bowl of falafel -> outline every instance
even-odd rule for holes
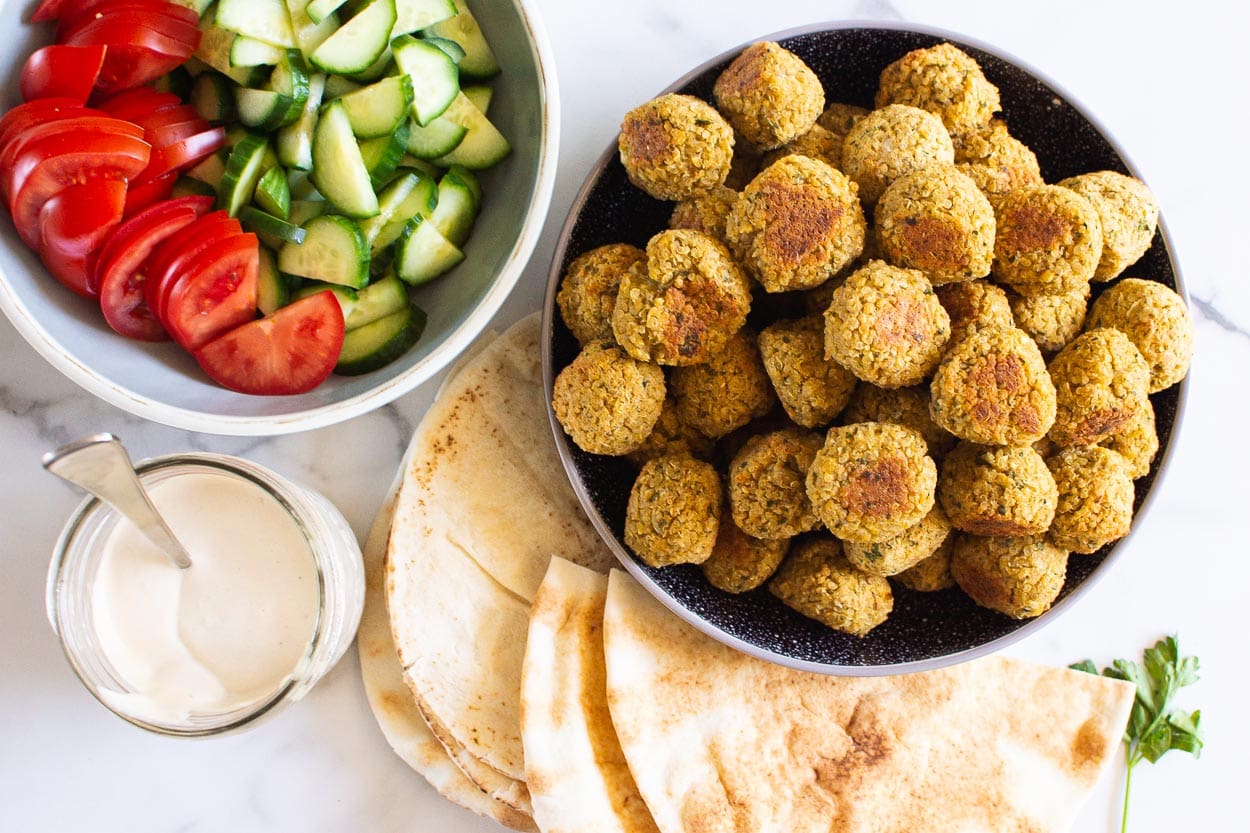
[[[1158,484],[1180,421],[1194,334],[1186,297],[1153,194],[1095,120],[1040,74],[982,44],[943,32],[857,24],[826,24],[770,35],[721,54],[624,114],[618,141],[605,152],[572,205],[554,255],[545,304],[543,359],[552,429],[567,473],[589,518],[626,568],[663,603],[703,632],[755,656],[805,670],[847,675],[892,674],[936,668],[989,653],[1043,625],[1077,601],[1120,551]]]

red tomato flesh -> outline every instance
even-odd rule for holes
[[[96,255],[121,220],[126,197],[125,181],[98,179],[67,187],[45,202],[39,214],[41,238],[39,251],[44,264],[55,278],[76,293],[85,297],[94,297],[89,276],[93,274]]]
[[[41,0],[30,18],[31,22],[39,22],[54,21],[58,19],[67,6],[75,5],[75,0]]]
[[[149,177],[146,172],[152,166],[150,161],[149,166],[130,183],[127,191],[124,210],[124,216],[128,218],[140,211],[158,202],[169,198],[177,179],[177,172],[172,172],[156,177]]]
[[[178,224],[170,233],[185,226],[198,217],[211,211],[214,199],[207,196],[190,196],[160,201],[134,214],[118,227],[100,251],[95,274],[89,282],[92,287],[99,288],[105,273],[121,261],[132,260],[135,264],[146,259],[151,249],[168,235],[152,238],[150,230],[172,217],[187,217],[186,222]],[[140,248],[143,241],[151,242],[147,249],[138,260],[134,260],[134,251]]]
[[[226,141],[225,127],[217,127],[185,137],[171,144],[161,146],[153,145],[148,175],[160,175],[167,172],[182,170],[192,167],[224,146]]]
[[[157,318],[163,320],[162,309],[164,300],[172,284],[183,272],[183,265],[201,250],[221,239],[242,234],[241,224],[223,211],[215,211],[200,218],[194,223],[164,241],[151,257],[145,293],[146,302]]]
[[[155,113],[182,106],[181,100],[172,93],[159,91],[150,86],[138,86],[118,93],[100,102],[97,108],[114,117],[141,124],[144,119]]]
[[[67,98],[84,105],[90,96],[103,65],[107,47],[103,45],[78,46],[52,45],[37,50],[30,55],[24,65],[19,82],[20,91],[24,100],[29,101],[42,98]]]
[[[193,351],[226,332],[254,319],[257,313],[258,243],[255,235],[248,233],[215,242],[188,261],[182,274],[174,280],[158,314],[167,331],[184,348]]]
[[[198,28],[198,17],[193,10],[164,0],[103,0],[99,2],[78,3],[65,7],[59,18],[56,36],[57,42],[64,42],[76,31],[94,20],[120,16],[132,20],[137,17],[145,21],[144,25],[163,31],[172,26]]]
[[[101,111],[84,107],[71,99],[57,98],[37,99],[17,106],[5,113],[0,119],[0,153],[2,153],[12,139],[34,126],[56,120],[80,116],[100,116],[109,115]]]
[[[196,214],[193,208],[182,205],[172,212],[164,208],[175,200],[159,204],[126,222],[101,253],[97,263],[101,309],[109,326],[124,336],[146,341],[167,340],[168,335],[144,300],[144,285],[149,275],[147,264],[153,251],[162,241],[194,221]],[[125,246],[113,250],[113,241],[125,234]],[[139,226],[132,226],[135,221],[142,221]]]
[[[342,347],[344,331],[342,308],[331,292],[325,291],[292,303],[264,318],[243,325],[208,343],[192,353],[205,373],[217,383],[234,391],[256,395],[289,395],[305,393],[320,385],[333,370]]]
[[[125,135],[138,139],[143,137],[142,129],[128,122],[106,116],[81,116],[54,120],[32,126],[14,137],[0,154],[0,193],[7,197],[11,195],[14,187],[19,187],[28,169],[38,158],[38,149],[50,145],[55,137],[67,137],[72,144],[80,135],[89,134]]]

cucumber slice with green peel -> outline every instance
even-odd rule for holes
[[[216,10],[212,14],[203,16],[200,23],[201,40],[193,56],[241,86],[252,86],[263,82],[267,69],[263,67],[235,67],[230,64],[230,53],[237,34],[216,24]]]
[[[417,285],[428,282],[450,270],[464,259],[464,253],[444,237],[430,220],[418,215],[408,222],[396,243],[395,262],[395,273],[408,284]]]
[[[426,323],[426,314],[417,307],[407,306],[402,310],[346,332],[338,361],[334,372],[340,375],[358,375],[376,370],[397,359],[413,347],[420,339]]]
[[[412,80],[407,74],[387,77],[371,85],[359,88],[342,95],[341,99],[354,133],[358,138],[367,139],[393,135],[400,126],[406,122],[414,95]]]
[[[339,303],[345,320],[352,314],[358,303],[358,295],[357,290],[348,287],[317,281],[304,282],[294,290],[292,300],[300,300],[324,291],[330,291]]]
[[[228,78],[212,70],[200,74],[193,82],[189,98],[189,102],[196,111],[198,115],[213,124],[220,124],[234,119],[236,115],[233,86]]]
[[[399,71],[411,77],[414,90],[414,98],[411,106],[412,114],[418,125],[425,126],[442,114],[457,97],[459,90],[459,74],[455,63],[446,52],[429,43],[415,39],[409,35],[401,35],[392,41],[391,48]]]
[[[285,49],[244,35],[236,35],[231,47],[229,59],[231,66],[238,67],[273,66],[282,61],[285,56]]]
[[[374,82],[390,74],[393,66],[393,56],[388,45],[373,63],[363,70],[349,75],[350,79],[363,85]]]
[[[349,330],[355,329],[400,311],[409,306],[408,291],[406,285],[391,272],[358,291],[356,304],[349,315],[345,317],[345,328]]]
[[[217,0],[216,20],[217,26],[284,48],[297,48],[288,12],[283,0]]]
[[[390,31],[395,21],[395,0],[371,0],[366,6],[318,47],[309,58],[312,63],[327,72],[342,74],[350,74],[364,71],[374,64],[387,46]]]
[[[324,100],[329,101],[343,96],[348,93],[362,88],[361,84],[339,75],[327,75],[324,88]]]
[[[254,195],[254,200],[257,206],[265,212],[283,220],[288,219],[291,198],[287,176],[283,168],[279,165],[271,168],[263,174],[257,184]]]
[[[430,162],[407,153],[401,160],[399,168],[411,168],[436,179],[442,176],[442,169]]]
[[[307,224],[309,220],[326,213],[329,207],[327,202],[323,200],[306,200],[294,199],[291,204],[288,221],[302,226]]]
[[[488,119],[478,110],[466,96],[460,94],[443,117],[466,128],[466,133],[462,141],[451,151],[434,159],[436,164],[449,168],[454,165],[461,165],[471,170],[479,170],[491,167],[506,158],[512,150],[508,141]]]
[[[464,94],[483,115],[486,115],[493,95],[493,88],[487,84],[474,84],[461,88]]]
[[[307,98],[310,80],[309,71],[301,52],[296,49],[286,50],[283,60],[276,64],[268,84],[268,88],[296,99],[303,103]]]
[[[313,163],[313,180],[318,190],[338,209],[349,216],[361,218],[371,217],[378,213],[378,203],[370,177],[341,101],[335,100],[323,108],[317,123],[312,145]]]
[[[445,38],[435,37],[424,37],[423,42],[436,46],[443,51],[457,64],[464,58],[466,54],[463,48],[455,42]]]
[[[176,180],[170,193],[171,198],[190,196],[208,196],[215,197],[217,193],[215,188],[206,182],[184,175]]]
[[[371,186],[376,191],[389,182],[397,168],[399,162],[405,154],[408,128],[406,119],[393,134],[360,142],[360,149],[362,158],[370,175]]]
[[[483,190],[479,179],[476,174],[460,165],[453,165],[443,176],[449,175],[459,179],[462,184],[470,190],[473,196],[476,208],[480,211],[483,195]]]
[[[340,23],[337,14],[330,14],[319,22],[312,21],[306,13],[306,0],[284,0],[286,5],[297,45],[306,59],[326,40],[338,30]]]
[[[309,18],[315,23],[319,23],[334,12],[344,4],[345,0],[311,0],[305,7],[305,11]]]
[[[316,73],[309,77],[308,95],[299,118],[294,122],[281,128],[275,137],[276,151],[281,164],[294,169],[307,170],[312,167],[312,141],[327,78],[324,74]]]
[[[453,0],[396,0],[397,18],[391,33],[392,38],[424,29],[456,15],[456,7]]]
[[[306,238],[306,230],[300,227],[248,204],[239,211],[239,220],[246,229],[255,233],[265,245],[278,250],[287,243],[301,244]]]
[[[460,63],[460,70],[465,76],[477,79],[484,79],[496,75],[500,69],[498,62],[479,26],[478,22],[465,5],[463,0],[457,0],[458,13],[453,17],[429,27],[424,31],[424,35],[446,38],[456,42],[464,49],[466,54]]]
[[[237,216],[241,208],[251,200],[257,183],[264,172],[270,165],[265,165],[269,152],[269,144],[266,136],[255,134],[248,134],[236,144],[228,157],[219,192],[218,207],[226,210],[231,217]]]
[[[214,153],[209,156],[193,167],[186,171],[185,176],[204,183],[211,187],[214,194],[220,186],[226,169],[225,159],[221,153]]]
[[[437,208],[438,188],[436,181],[430,176],[418,174],[418,182],[404,200],[395,210],[392,216],[375,235],[371,244],[373,253],[376,255],[399,240],[409,222],[418,217],[429,220]]]
[[[169,0],[175,4],[195,11],[197,15],[202,17],[214,0]]]
[[[268,132],[295,121],[303,110],[303,103],[291,97],[273,90],[246,88],[241,87],[235,92],[237,114],[241,122],[246,126]]]
[[[369,248],[358,225],[352,219],[339,215],[323,214],[310,220],[304,225],[305,237],[302,244],[286,243],[278,252],[278,268],[286,273],[358,289],[367,283],[369,271]]]
[[[173,69],[153,82],[153,87],[161,92],[169,92],[184,100],[188,98],[194,80],[190,72],[184,67],[180,66]]]
[[[446,118],[440,117],[423,127],[410,120],[410,128],[407,149],[416,158],[425,160],[438,158],[451,152],[460,144],[468,133],[468,129]]]
[[[274,254],[267,247],[261,246],[258,250],[257,310],[264,315],[268,315],[289,303],[291,299],[292,281],[278,270]]]
[[[402,173],[379,192],[379,212],[376,216],[363,220],[359,224],[372,253],[376,255],[377,249],[374,243],[383,228],[391,221],[420,181],[420,176],[414,173]]]
[[[479,210],[480,190],[477,185],[476,178],[467,170],[458,167],[449,170],[439,183],[437,205],[429,220],[450,243],[458,247],[463,245],[468,238]]]
[[[315,201],[325,203],[324,197],[316,188],[309,175],[308,171],[297,169],[289,169],[288,174],[288,184],[291,192],[293,204],[298,201]]]

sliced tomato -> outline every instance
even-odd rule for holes
[[[64,118],[92,115],[98,116],[107,115],[101,111],[85,107],[72,99],[62,98],[35,99],[17,106],[6,112],[0,119],[0,154],[11,140],[33,126]]]
[[[186,222],[179,223],[170,233],[184,227],[198,217],[210,212],[215,199],[208,196],[189,196],[173,199],[161,200],[131,215],[114,231],[100,252],[94,276],[88,282],[93,289],[98,289],[107,271],[114,268],[118,262],[134,261],[136,250],[141,248],[140,241],[147,241],[151,244],[138,260],[146,260],[152,249],[169,234],[152,237],[151,230],[172,217],[186,217]]]
[[[181,32],[187,28],[198,28],[198,15],[191,9],[163,0],[103,0],[99,2],[76,3],[72,6],[66,6],[59,17],[56,38],[58,42],[64,42],[86,24],[107,17],[143,21],[143,25],[163,31]]]
[[[228,332],[193,352],[194,357],[208,376],[225,387],[238,392],[257,395],[289,395],[305,393],[320,385],[333,370],[342,347],[344,332],[342,309],[331,292],[325,291],[292,303],[264,318],[250,322]]]
[[[150,86],[138,86],[133,88],[124,90],[100,102],[98,108],[112,116],[139,124],[146,118],[155,113],[182,106],[181,100],[174,94],[158,90]]]
[[[184,274],[175,280],[161,309],[158,313],[166,329],[181,346],[193,351],[226,332],[254,319],[256,314],[259,249],[257,236],[247,233],[217,242],[200,252],[186,264]]]
[[[96,254],[121,221],[126,197],[126,182],[119,180],[96,179],[65,188],[45,202],[39,214],[41,238],[39,250],[43,262],[53,276],[68,288],[85,297],[94,297],[89,276],[93,274]]]
[[[224,146],[226,141],[225,127],[216,127],[184,138],[171,144],[161,147],[154,147],[149,170],[157,175],[167,172],[174,172],[192,167]]]
[[[51,45],[36,50],[28,58],[23,67],[19,82],[22,98],[27,101],[42,98],[67,98],[84,105],[90,96],[103,65],[107,48],[103,45],[75,46],[62,45]]]
[[[72,45],[104,44],[109,47],[96,86],[99,91],[106,94],[149,83],[182,64],[190,57],[198,43],[198,36],[191,41],[175,38],[154,29],[124,20],[105,17],[87,24],[63,42]]]
[[[145,299],[152,311],[160,319],[163,301],[171,284],[182,272],[182,264],[207,246],[221,239],[242,234],[241,224],[223,211],[214,211],[199,218],[196,222],[172,235],[155,250],[148,265],[148,279],[145,289]]]
[[[192,106],[183,104],[160,109],[137,115],[129,119],[147,131],[153,131],[175,125],[187,123],[198,123],[207,124]]]
[[[152,166],[150,161],[149,166],[137,176],[136,180],[130,184],[126,196],[124,213],[126,217],[132,216],[137,212],[169,197],[177,180],[177,172],[172,172],[152,178],[147,177],[146,171]]]
[[[128,122],[106,116],[78,116],[53,120],[32,126],[13,137],[0,154],[0,193],[7,197],[11,195],[13,185],[19,183],[24,173],[18,162],[24,158],[29,163],[34,157],[28,152],[49,143],[52,138],[59,136],[73,138],[89,135],[123,135],[142,139],[143,130]]]
[[[67,7],[76,6],[78,0],[41,0],[30,18],[30,22],[40,22],[55,21],[66,11]]]
[[[38,213],[47,200],[68,186],[94,179],[114,179],[129,180],[146,167],[150,156],[149,145],[129,135],[84,133],[80,135],[61,135],[51,136],[27,150],[14,166],[13,192],[9,200],[10,211],[17,231],[29,247],[36,248],[39,240]]]

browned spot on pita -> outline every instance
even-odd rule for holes
[[[1098,717],[1092,717],[1080,726],[1072,743],[1071,750],[1073,768],[1079,772],[1086,772],[1091,773],[1090,778],[1098,771],[1102,758],[1105,754],[1104,728]]]
[[[907,218],[903,220],[901,234],[907,248],[911,266],[920,269],[943,271],[957,270],[968,267],[969,251],[963,240],[963,235],[957,227],[942,217],[925,216],[917,218]]]
[[[838,501],[850,511],[867,516],[884,517],[899,511],[905,504],[909,494],[908,463],[901,457],[887,457],[864,465],[852,475],[848,482],[841,487],[838,493]]]
[[[843,214],[842,206],[822,199],[810,189],[777,182],[766,182],[759,191],[768,208],[769,221],[764,231],[764,244],[770,256],[784,263],[794,264],[800,262],[826,239],[829,229]]]
[[[1025,204],[1013,211],[1004,226],[1006,231],[1006,242],[1010,248],[1020,250],[1042,250],[1054,248],[1064,240],[1067,230],[1062,218],[1052,212],[1041,209],[1037,206]]]

